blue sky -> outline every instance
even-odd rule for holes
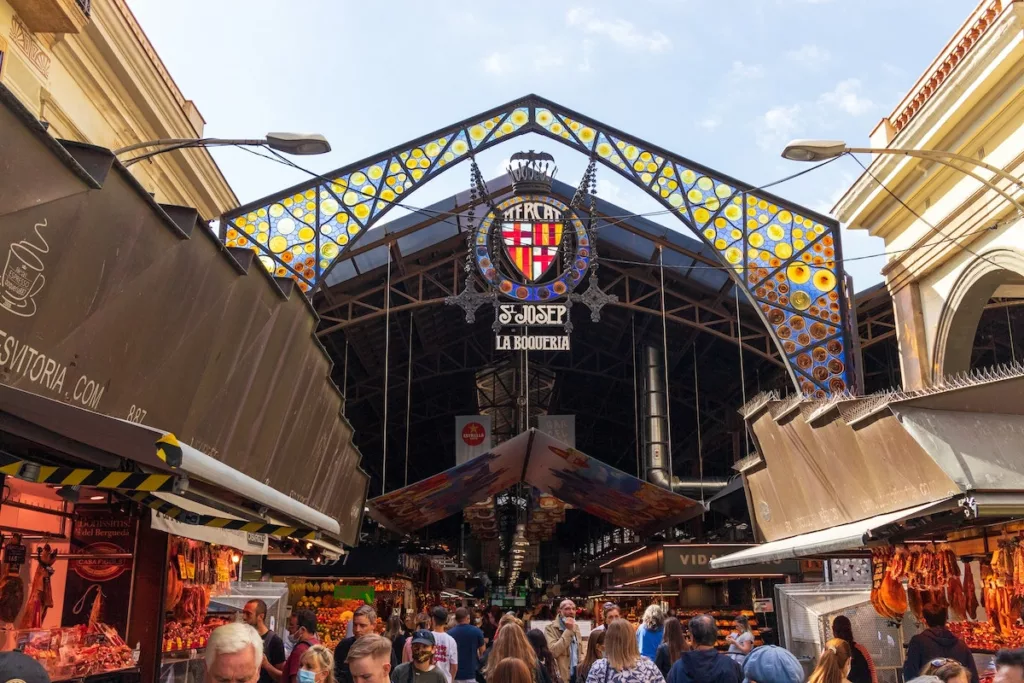
[[[975,5],[966,0],[683,0],[470,2],[463,0],[394,0],[390,2],[335,0],[129,0],[130,6],[187,99],[194,100],[207,122],[207,136],[257,137],[270,130],[317,131],[327,136],[335,150],[329,155],[298,160],[315,172],[326,172],[531,92],[752,184],[761,185],[804,168],[778,156],[789,138],[835,138],[862,145],[879,118],[890,113]],[[215,150],[217,161],[243,203],[307,179],[303,173],[235,149]],[[852,160],[844,159],[773,190],[804,205],[826,213],[860,170]],[[587,160],[569,149],[535,136],[517,138],[479,156],[485,177],[497,176],[507,156],[523,148],[545,149],[556,155],[562,180],[576,185]],[[656,211],[661,207],[610,171],[599,171],[599,194],[635,212]],[[410,206],[423,206],[468,187],[468,167],[463,163],[407,198]],[[846,258],[881,253],[882,244],[861,231],[843,231]],[[879,282],[882,257],[848,262],[858,290]],[[681,229],[679,221],[663,216],[654,218]]]

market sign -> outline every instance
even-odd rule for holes
[[[750,565],[735,569],[716,570],[711,567],[711,560],[718,557],[735,553],[750,547],[749,545],[686,545],[678,546],[664,545],[663,574],[674,575],[710,576],[740,573],[747,576],[796,575],[801,570],[797,560],[788,560]]]
[[[334,598],[341,600],[360,600],[370,605],[374,604],[375,598],[375,588],[371,585],[335,585],[334,590]]]
[[[569,205],[552,195],[552,185],[556,170],[550,153],[517,152],[511,157],[508,170],[513,186],[513,195],[497,205],[490,205],[487,215],[475,226],[471,217],[467,240],[466,283],[458,295],[447,297],[446,304],[460,306],[465,310],[467,322],[474,322],[477,308],[490,304],[494,310],[495,349],[499,351],[569,351],[572,328],[571,306],[576,301],[590,308],[592,321],[599,322],[601,307],[618,299],[601,291],[596,278],[596,243],[593,228],[593,196],[588,193],[593,180],[594,162],[589,166],[581,187]],[[471,193],[475,197],[486,197],[488,193],[477,171]],[[577,290],[589,273],[589,284],[585,293],[579,294]],[[484,284],[484,292],[477,289],[477,282]]]

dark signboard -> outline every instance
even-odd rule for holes
[[[800,569],[798,561],[794,560],[748,565],[736,568],[716,570],[710,566],[711,559],[738,552],[751,546],[745,545],[683,545],[679,546],[665,545],[664,550],[663,573],[670,575],[712,576],[721,575],[740,574],[752,576],[761,576],[791,574],[798,574]]]
[[[621,584],[663,574],[662,567],[662,547],[651,547],[624,557],[621,563],[617,563],[611,568],[613,584]]]
[[[66,626],[88,624],[92,618],[116,628],[119,633],[126,634],[131,590],[137,519],[134,515],[115,514],[108,505],[77,504],[73,520],[62,622]],[[82,555],[82,559],[76,559],[74,555]]]

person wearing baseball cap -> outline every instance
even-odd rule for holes
[[[444,675],[434,664],[435,635],[430,631],[421,629],[414,632],[411,638],[412,661],[401,664],[394,669],[391,675],[391,683],[447,683],[447,679]]]
[[[13,651],[0,653],[0,681],[20,681],[24,683],[50,683],[50,678],[43,666],[34,659],[20,652]]]
[[[743,669],[744,677],[743,683],[804,683],[805,677],[803,668],[795,656],[781,647],[767,645],[756,648],[746,658]]]

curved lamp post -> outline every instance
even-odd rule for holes
[[[188,148],[223,146],[259,146],[293,155],[310,155],[323,154],[331,151],[331,146],[323,135],[314,134],[280,133],[269,133],[263,139],[231,139],[209,138],[185,139],[160,139],[137,143],[113,150],[115,157],[125,153],[146,148],[159,148],[125,161],[124,165],[128,166],[138,162],[169,151]]]
[[[785,146],[781,157],[795,161],[814,162],[826,160],[850,153],[865,153],[913,157],[932,161],[954,169],[976,180],[986,187],[998,193],[1015,207],[1020,214],[1024,216],[1024,207],[1012,196],[989,180],[979,175],[969,168],[956,165],[954,161],[989,171],[996,177],[1007,181],[1019,190],[1024,191],[1024,181],[997,167],[982,161],[963,155],[945,151],[890,148],[859,148],[847,146],[845,142],[833,140],[794,140]]]

